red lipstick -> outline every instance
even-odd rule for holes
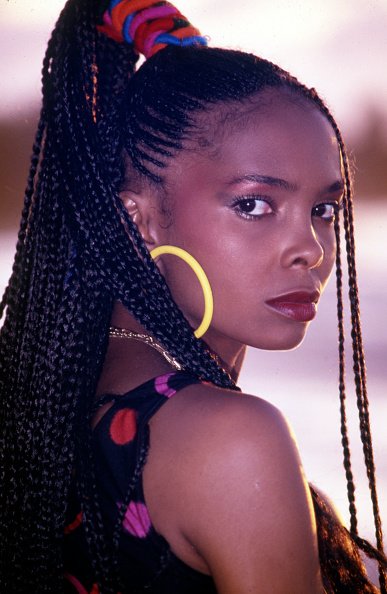
[[[311,321],[316,316],[317,308],[317,303],[320,295],[318,291],[314,291],[310,292],[306,291],[297,291],[278,296],[265,302],[269,307],[281,315],[295,321],[304,322]]]

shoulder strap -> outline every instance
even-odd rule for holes
[[[137,387],[123,394],[115,394],[107,393],[100,396],[94,403],[91,412],[91,416],[95,414],[98,409],[108,403],[115,403],[119,401],[126,401],[146,392],[153,392],[155,396],[161,396],[168,399],[174,395],[185,386],[201,382],[198,378],[184,371],[176,371],[158,376],[141,384]],[[152,409],[152,414],[148,416],[148,419],[157,411]],[[162,398],[160,404],[164,401]]]
[[[147,394],[148,398],[148,405],[144,407],[141,416],[141,425],[147,424],[152,416],[156,413],[162,405],[182,389],[189,385],[200,383],[200,380],[196,377],[184,371],[176,372],[177,371],[155,377],[152,381],[151,386],[144,385],[140,387],[142,392]]]

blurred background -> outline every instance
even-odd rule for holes
[[[315,87],[327,102],[341,127],[349,149],[355,172],[357,251],[364,338],[368,370],[370,409],[378,477],[380,505],[387,533],[387,164],[387,0],[240,0],[236,3],[228,0],[180,0],[181,8],[204,33],[210,36],[210,44],[247,50],[269,59],[289,70],[307,85]],[[334,283],[332,279],[321,304],[319,314],[303,344],[295,351],[284,353],[249,350],[240,383],[244,390],[261,396],[276,404],[287,416],[295,432],[308,479],[328,494],[344,519],[348,520],[346,494],[340,442],[337,379],[338,373]],[[0,270],[0,294],[4,288],[10,275],[17,230],[40,96],[40,68],[47,40],[64,0],[0,0],[0,56]],[[372,518],[359,438],[354,393],[349,372],[348,389],[350,433],[356,481],[361,535],[373,540]]]

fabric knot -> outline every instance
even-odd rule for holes
[[[135,50],[148,58],[167,45],[187,46],[192,45],[207,45],[207,40],[200,33],[177,8],[168,2],[151,0],[111,0],[108,8],[103,15],[103,25],[98,25],[96,29],[118,42],[126,42],[134,45]]]

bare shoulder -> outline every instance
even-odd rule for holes
[[[288,423],[284,416],[275,406],[261,398],[247,394],[217,388],[210,385],[193,386],[181,404],[185,409],[185,414],[179,415],[179,421],[184,427],[184,434],[201,461],[200,470],[202,476],[211,475],[223,480],[236,474],[242,478],[252,472],[256,478],[253,488],[261,499],[268,492],[262,489],[263,480],[273,488],[281,485],[281,481],[290,481],[294,475],[302,477],[302,468],[294,436]],[[246,482],[242,480],[241,489]],[[205,469],[202,461],[206,461]]]
[[[275,456],[277,449],[282,447],[291,454],[298,456],[294,439],[289,425],[282,413],[273,405],[260,397],[225,389],[219,388],[210,384],[204,383],[188,386],[174,402],[173,409],[167,413],[177,416],[180,426],[184,426],[184,434],[189,435],[195,449],[208,450],[214,459],[219,449],[220,455],[226,448],[234,450],[235,446],[246,454],[250,448],[256,457],[256,446],[259,445],[259,460],[264,460],[270,449],[270,461]],[[221,456],[217,462],[221,463],[225,456]],[[281,451],[281,457],[285,454]]]
[[[172,427],[179,427],[172,431],[178,498],[176,512],[181,530],[205,561],[220,594],[236,594],[268,592],[275,594],[310,594],[322,592],[319,568],[313,511],[308,488],[305,480],[296,445],[288,424],[279,410],[263,399],[202,384],[188,387],[170,408]]]

